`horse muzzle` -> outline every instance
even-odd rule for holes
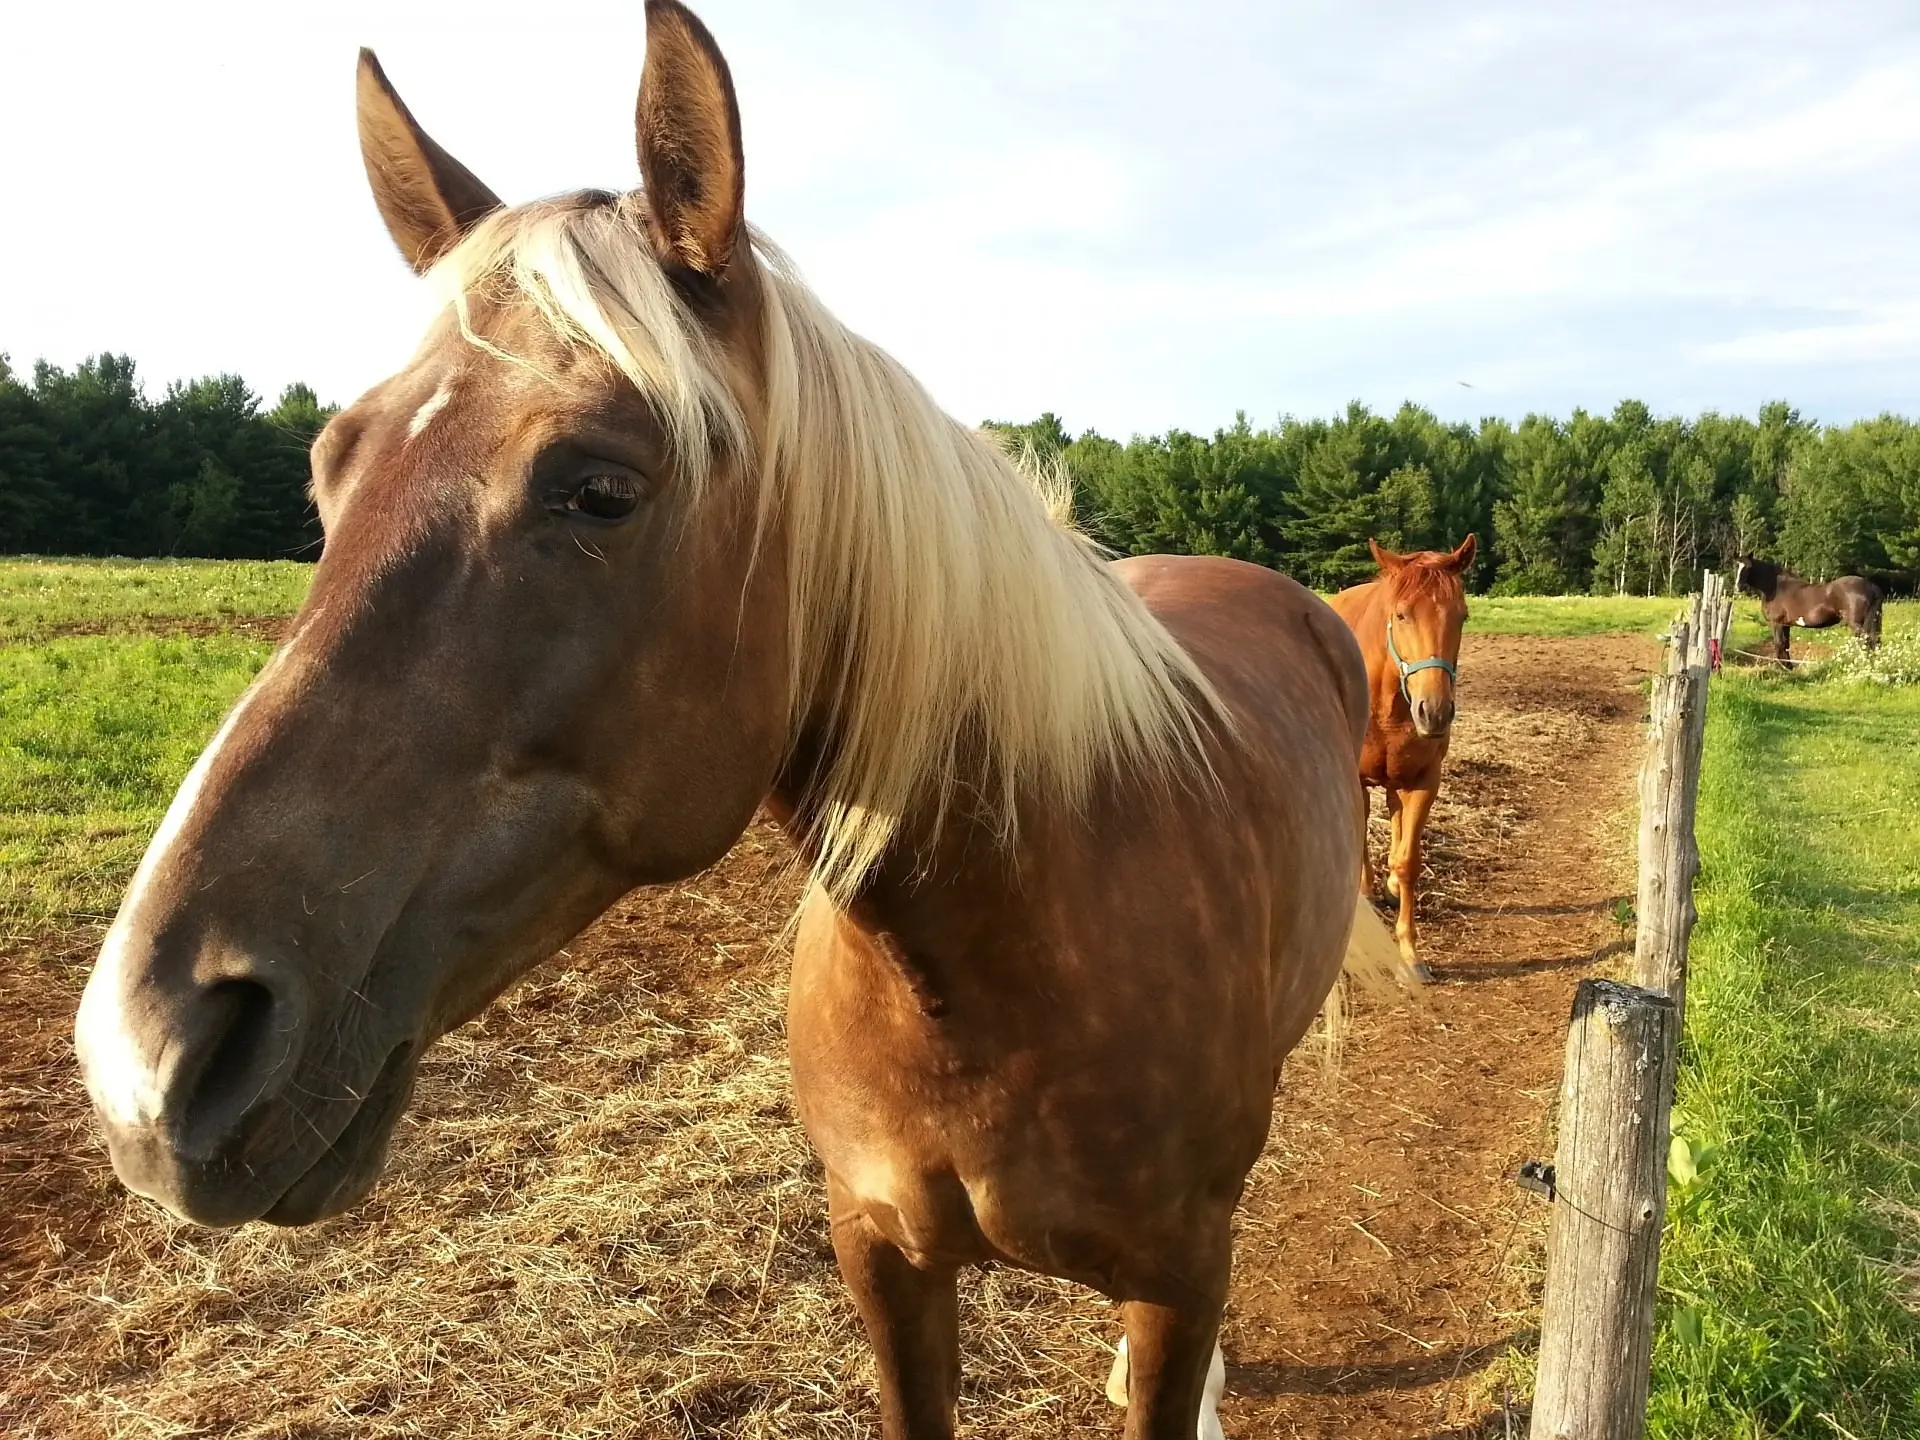
[[[365,1193],[384,1162],[386,1141],[410,1094],[419,1047],[408,1037],[395,1042],[363,1032],[348,1041],[338,1023],[315,1025],[306,987],[281,966],[226,958],[213,980],[197,979],[181,957],[159,956],[122,933],[110,937],[82,1003],[75,1036],[80,1063],[116,1173],[129,1188],[199,1225],[226,1227],[261,1218],[298,1225],[337,1212]]]
[[[1450,695],[1443,699],[1415,698],[1410,705],[1412,721],[1416,733],[1423,738],[1436,739],[1449,735],[1455,716],[1455,703]]]

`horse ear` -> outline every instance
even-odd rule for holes
[[[647,48],[636,112],[638,156],[648,203],[650,236],[664,265],[716,278],[727,269],[743,225],[743,158],[739,112],[729,69],[713,37],[701,21],[676,0],[646,0]]]
[[[1476,551],[1477,540],[1475,533],[1469,533],[1457,548],[1449,556],[1446,563],[1446,568],[1453,573],[1464,573],[1472,564]]]
[[[1404,564],[1404,557],[1381,546],[1376,539],[1370,537],[1368,543],[1373,559],[1383,572],[1390,571]]]
[[[357,118],[363,160],[377,206],[402,255],[417,273],[425,272],[483,218],[502,205],[494,193],[423,131],[386,77],[372,50],[360,49],[357,79]]]

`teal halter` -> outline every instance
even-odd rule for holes
[[[1411,710],[1412,702],[1407,683],[1411,676],[1428,669],[1442,669],[1452,681],[1457,677],[1457,668],[1455,663],[1437,655],[1431,656],[1411,664],[1401,657],[1394,642],[1392,618],[1388,616],[1386,623],[1386,639],[1388,651],[1398,671],[1400,695]]]

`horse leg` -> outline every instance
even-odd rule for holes
[[[1403,829],[1402,792],[1390,784],[1384,787],[1390,828],[1390,839],[1388,865],[1385,887],[1389,897],[1399,898],[1402,894],[1395,860],[1401,851]]]
[[[1377,893],[1378,878],[1374,867],[1368,833],[1371,813],[1371,789],[1364,780],[1361,786],[1363,803],[1361,817],[1360,841],[1362,862],[1361,883],[1361,894],[1371,900]]]
[[[1224,1363],[1217,1342],[1228,1279],[1228,1242],[1222,1235],[1217,1263],[1205,1282],[1177,1301],[1127,1300],[1122,1309],[1127,1334],[1108,1385],[1110,1398],[1123,1386],[1128,1410],[1124,1440],[1223,1440],[1215,1407],[1224,1387]]]
[[[1421,861],[1423,831],[1437,792],[1432,789],[1412,789],[1399,793],[1399,815],[1391,866],[1397,882],[1396,892],[1399,899],[1399,912],[1395,932],[1404,959],[1423,981],[1432,979],[1430,969],[1417,958],[1417,940],[1415,916],[1417,883]]]
[[[1196,1424],[1196,1440],[1225,1440],[1218,1416],[1218,1403],[1224,1393],[1225,1373],[1224,1357],[1216,1338],[1203,1388],[1201,1405]],[[1129,1400],[1130,1369],[1128,1340],[1122,1335],[1105,1389],[1107,1399],[1115,1405],[1125,1407]]]
[[[1774,624],[1773,629],[1777,663],[1786,664],[1790,660],[1791,627],[1784,624]]]
[[[855,1209],[840,1186],[829,1177],[830,1232],[839,1268],[865,1326],[875,1358],[884,1440],[952,1440],[960,1372],[955,1269],[919,1267],[877,1230],[863,1212]]]

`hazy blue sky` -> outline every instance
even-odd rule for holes
[[[1512,3],[1045,0],[920,5],[876,0],[710,0],[699,8],[730,57],[743,102],[750,216],[788,250],[841,317],[895,352],[962,418],[1025,418],[1045,408],[1114,434],[1332,411],[1354,397],[1388,409],[1409,397],[1451,418],[1605,406],[1633,394],[1662,411],[1745,410],[1779,396],[1826,420],[1920,406],[1920,6],[1908,1]],[[0,70],[0,351],[67,362],[103,348],[133,353],[150,382],[233,369],[269,391],[296,377],[343,401],[403,361],[422,327],[421,296],[382,232],[360,169],[350,105],[355,46],[370,43],[429,131],[509,200],[586,185],[632,185],[632,100],[642,55],[641,5],[582,1],[112,4],[12,5]]]

